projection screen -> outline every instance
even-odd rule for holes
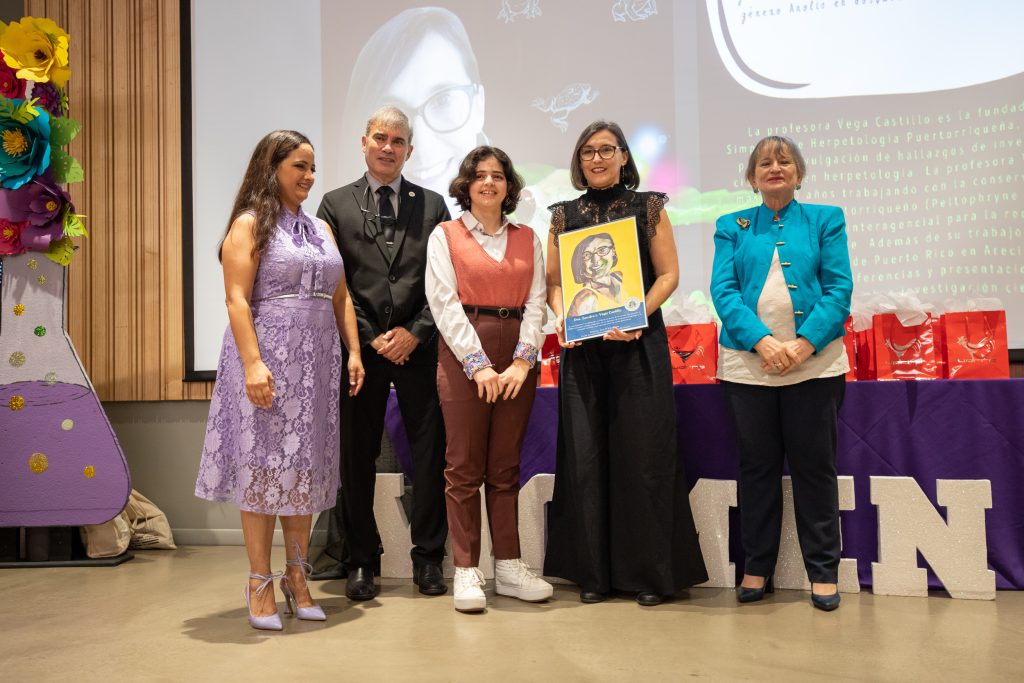
[[[211,378],[227,322],[217,248],[228,222],[231,203],[252,148],[272,128],[298,128],[315,142],[319,177],[305,210],[315,213],[323,192],[355,180],[365,169],[359,142],[369,113],[382,104],[397,104],[413,117],[415,148],[404,172],[408,178],[445,195],[456,165],[470,148],[485,141],[507,151],[528,183],[514,219],[546,233],[551,202],[574,197],[567,170],[576,135],[592,119],[611,119],[623,126],[641,172],[641,188],[666,191],[678,246],[681,280],[675,297],[707,301],[715,217],[759,202],[742,177],[747,157],[757,139],[775,133],[791,136],[801,146],[809,167],[798,201],[839,205],[846,211],[856,294],[910,290],[939,307],[995,296],[1007,310],[1010,348],[1024,349],[1024,44],[1017,35],[1024,20],[1024,4],[1008,0],[826,0],[797,2],[772,0],[463,0],[425,4],[384,0],[368,8],[331,0],[194,0],[182,28],[190,42],[191,78],[186,94],[191,130],[186,140],[191,229],[186,247],[188,379]]]

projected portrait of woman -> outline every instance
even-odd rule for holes
[[[433,7],[407,9],[386,22],[370,38],[361,50],[353,69],[346,105],[346,121],[364,121],[371,112],[384,105],[396,106],[407,114],[412,124],[414,151],[404,169],[405,175],[412,181],[447,196],[449,183],[457,176],[459,164],[467,152],[486,141],[482,131],[484,116],[484,89],[480,81],[478,65],[467,33],[460,19],[449,10]]]
[[[614,241],[609,233],[600,233],[588,237],[580,242],[573,251],[571,265],[574,281],[583,287],[573,298],[567,315],[574,316],[614,307],[621,304],[620,291],[623,277],[620,271],[613,270],[618,263]]]

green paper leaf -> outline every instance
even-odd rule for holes
[[[88,234],[82,220],[85,216],[66,211],[63,221],[64,237],[77,237],[81,236],[88,237]]]
[[[64,237],[63,239],[51,242],[46,253],[46,257],[64,267],[68,266],[74,254],[75,248],[70,238]]]
[[[24,101],[19,105],[15,106],[12,100],[0,97],[0,113],[10,119],[22,124],[26,124],[30,121],[38,116],[39,110],[34,105],[38,98],[34,98],[30,100]]]
[[[66,183],[79,182],[84,180],[84,171],[78,161],[72,156],[60,149],[55,148],[51,148],[51,163],[54,170],[54,178],[57,183]]]
[[[71,118],[65,117],[51,119],[51,128],[50,141],[51,147],[63,147],[71,142],[81,129],[81,124]]]

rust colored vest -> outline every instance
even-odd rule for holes
[[[506,228],[507,242],[504,258],[501,262],[495,261],[474,238],[459,218],[440,224],[444,231],[457,280],[458,297],[463,305],[494,307],[522,308],[527,301],[533,276],[534,262],[532,229],[509,223]]]

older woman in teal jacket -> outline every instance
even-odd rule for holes
[[[735,425],[740,455],[740,510],[746,572],[737,593],[739,602],[757,602],[771,591],[781,532],[783,462],[787,460],[792,478],[797,531],[815,607],[828,611],[839,606],[837,586],[840,545],[836,451],[837,422],[849,366],[842,339],[853,290],[843,211],[833,206],[802,204],[794,199],[807,170],[798,146],[787,137],[771,136],[758,142],[749,158],[746,179],[764,201],[758,206],[723,216],[717,220],[711,294],[721,320],[719,373]]]

